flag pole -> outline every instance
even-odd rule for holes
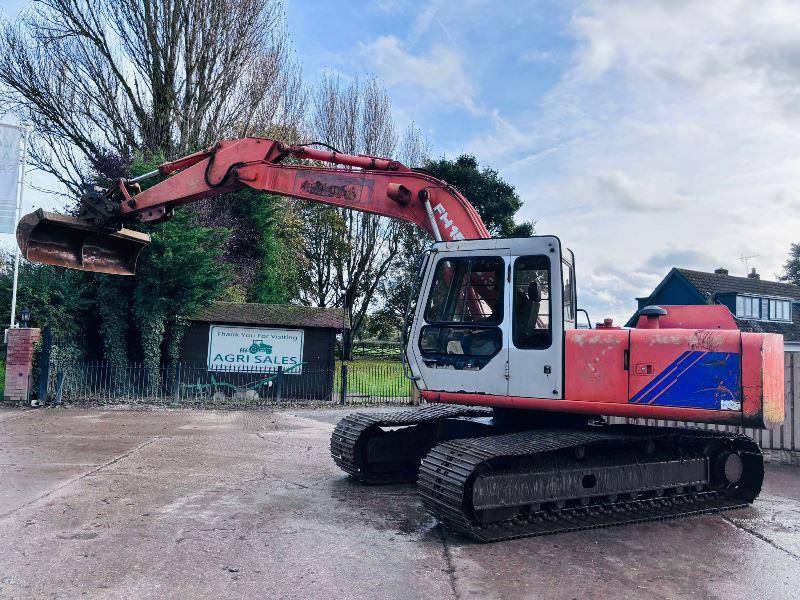
[[[22,161],[19,179],[17,205],[14,223],[15,227],[19,220],[22,206],[25,181],[25,175],[27,160],[28,140],[30,129],[28,126],[21,126],[23,133],[23,142]],[[14,245],[15,249],[13,279],[10,327],[13,328],[16,326],[16,313],[17,293],[20,251],[19,246],[15,241]]]

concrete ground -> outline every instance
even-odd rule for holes
[[[800,470],[770,465],[763,494],[752,508],[717,515],[481,545],[442,529],[423,511],[412,486],[363,487],[342,476],[328,455],[328,437],[341,411],[228,412],[53,409],[30,411],[0,408],[0,597],[5,598],[386,598],[797,598],[800,590]]]

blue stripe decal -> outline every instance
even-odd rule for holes
[[[693,351],[688,353],[684,359],[680,361],[676,361],[674,369],[665,369],[667,376],[660,381],[657,385],[649,389],[648,392],[637,398],[637,402],[649,404],[666,389],[674,384],[674,382],[683,376],[697,361],[702,359],[706,352],[700,351]]]
[[[683,354],[662,371],[657,378],[630,399],[631,403],[678,407],[720,410],[736,410],[740,407],[741,399],[740,385],[741,375],[741,362],[739,353],[692,351]]]
[[[641,396],[648,393],[652,388],[660,383],[671,374],[672,374],[677,367],[692,353],[689,351],[685,351],[664,369],[650,382],[644,387],[634,396],[630,400],[636,403]]]

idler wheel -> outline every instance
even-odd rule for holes
[[[739,482],[743,474],[743,462],[741,456],[737,453],[730,453],[721,458],[722,474],[726,482],[730,484],[735,484]]]

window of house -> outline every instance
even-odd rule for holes
[[[737,296],[736,302],[737,308],[737,317],[744,318],[760,318],[761,314],[761,298],[756,298],[744,296]]]
[[[769,320],[784,320],[788,321],[791,320],[791,301],[769,299]]]
[[[737,296],[736,301],[736,317],[743,318],[783,321],[791,321],[791,301],[787,300],[764,298],[756,298],[744,296]]]

